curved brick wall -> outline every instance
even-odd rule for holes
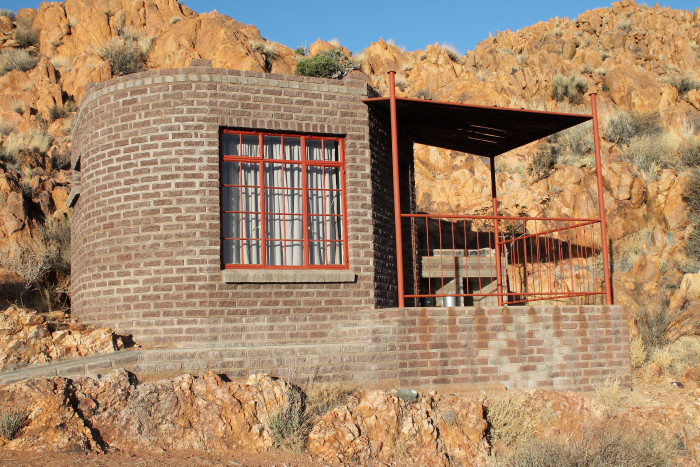
[[[220,342],[273,343],[311,343],[326,340],[330,328],[357,320],[377,306],[392,305],[395,287],[391,279],[393,238],[377,234],[376,219],[390,219],[390,171],[390,159],[370,151],[371,132],[386,133],[361,101],[368,91],[364,78],[351,75],[340,81],[199,67],[155,71],[126,76],[89,87],[74,126],[73,161],[80,157],[80,195],[72,215],[72,303],[74,315],[81,320],[133,334],[136,341],[168,345],[196,345]],[[244,128],[339,135],[346,137],[346,167],[350,274],[356,275],[356,282],[326,283],[227,283],[222,279],[220,263],[219,189],[219,127]],[[372,214],[372,202],[379,199],[386,205]]]

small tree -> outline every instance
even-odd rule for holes
[[[311,57],[300,58],[297,62],[295,69],[295,74],[299,75],[326,78],[332,78],[339,79],[344,77],[348,72],[359,68],[359,62],[348,57],[339,49],[333,49],[320,52]]]

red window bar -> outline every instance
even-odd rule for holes
[[[348,268],[347,221],[344,142],[343,138],[229,130],[222,130],[220,143],[221,169],[222,261],[225,268],[251,268],[344,269]]]

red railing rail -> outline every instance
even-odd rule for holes
[[[514,304],[544,300],[560,303],[603,303],[606,292],[601,251],[600,219],[477,215],[402,214],[402,243],[404,247],[404,299],[413,300],[413,306],[428,305],[444,306]]]

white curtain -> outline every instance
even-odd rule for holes
[[[342,256],[343,250],[341,242],[332,242],[327,240],[340,240],[342,236],[342,209],[340,191],[340,169],[336,167],[307,166],[307,171],[309,251],[309,265],[335,265],[344,263]],[[337,143],[326,139],[323,145],[321,140],[307,140],[306,144],[308,161],[339,161]]]
[[[261,264],[260,197],[260,175],[258,162],[234,162],[224,161],[223,166],[223,185],[239,185],[231,187],[224,187],[223,205],[225,211],[234,211],[229,214],[224,213],[224,237],[233,239],[224,241],[224,259],[226,264]],[[224,135],[224,154],[258,157],[259,153],[258,137],[253,135]]]
[[[265,163],[265,209],[266,213],[265,226],[266,250],[266,261],[268,265],[304,266],[303,247],[303,213],[302,168],[300,163]],[[300,138],[264,136],[264,157],[268,158],[301,161],[301,143]]]
[[[266,159],[280,159],[279,163],[264,163],[264,200],[265,220],[261,219],[259,162],[236,162],[224,161],[222,179],[224,185],[222,194],[223,211],[232,211],[223,213],[224,235],[224,263],[230,264],[260,265],[262,260],[261,222],[265,221],[265,253],[267,265],[304,266],[304,252],[302,171],[301,158],[301,139],[297,137],[284,137],[268,135],[263,137],[263,154]],[[338,265],[343,263],[343,251],[342,242],[328,242],[342,239],[342,211],[340,186],[340,168],[308,165],[306,172],[309,252],[309,265]],[[222,142],[224,155],[259,157],[258,137],[253,135],[237,135],[225,134]],[[339,161],[337,142],[330,140],[306,140],[306,156],[308,161]]]

